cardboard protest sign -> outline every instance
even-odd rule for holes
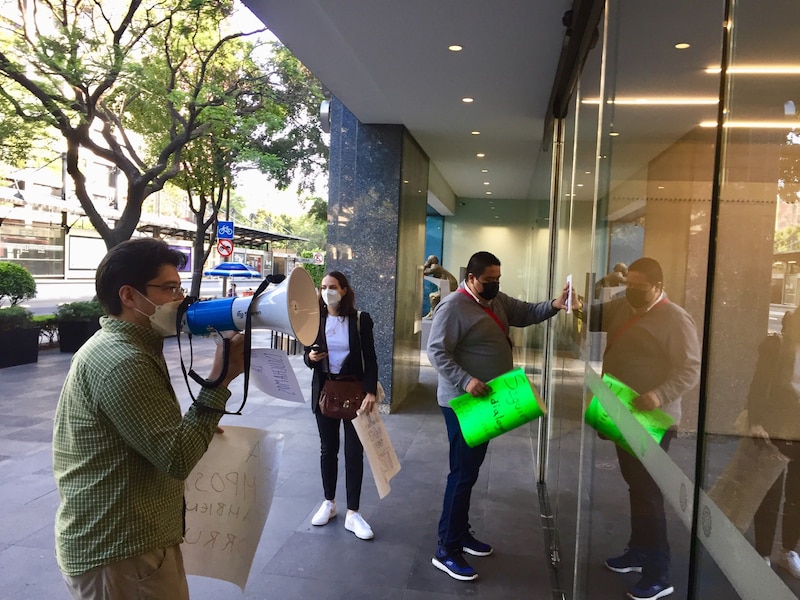
[[[613,393],[656,442],[660,443],[667,429],[674,423],[674,419],[662,410],[641,411],[635,408],[633,401],[640,394],[611,375],[607,373],[603,375],[603,380]],[[605,410],[597,397],[593,397],[586,410],[584,417],[585,422],[597,430],[600,434],[609,439],[631,454],[635,455],[617,426]]]
[[[522,368],[517,368],[487,382],[491,390],[489,395],[481,397],[474,397],[468,393],[451,400],[450,405],[456,414],[466,443],[472,448],[501,434],[533,420],[545,414],[547,409],[536,395],[527,376]]]
[[[368,413],[357,416],[352,422],[362,444],[372,472],[380,498],[384,498],[391,490],[389,482],[400,470],[400,464],[385,427],[379,411],[375,409]]]
[[[181,546],[186,573],[230,581],[244,589],[273,497],[284,439],[283,435],[252,428],[225,426],[224,433],[215,435],[208,450],[187,479],[185,484],[186,526],[184,541]]]

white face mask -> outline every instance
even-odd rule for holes
[[[155,307],[154,311],[150,316],[138,309],[133,309],[149,318],[152,329],[159,333],[165,337],[177,335],[177,326],[176,322],[178,309],[183,300],[176,300],[159,306],[137,291],[141,296]]]
[[[341,299],[341,294],[337,290],[333,289],[326,289],[321,292],[323,301],[328,307],[335,308],[339,306]]]

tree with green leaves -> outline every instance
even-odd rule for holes
[[[187,163],[183,155],[187,145],[209,133],[220,113],[246,98],[240,85],[249,81],[247,76],[218,79],[234,52],[227,52],[231,45],[265,31],[261,26],[248,32],[232,31],[224,25],[234,9],[234,0],[165,0],[151,5],[138,0],[111,3],[100,0],[24,1],[0,0],[6,25],[0,34],[0,111],[5,105],[19,122],[51,126],[63,137],[66,147],[66,166],[83,210],[109,248],[131,237],[139,222],[144,200],[178,175]],[[107,166],[110,172],[118,172],[126,179],[126,203],[113,228],[89,188],[85,163],[93,161]],[[296,138],[300,130],[285,138],[268,138],[265,148],[274,148],[276,156],[290,155],[307,143]],[[292,168],[271,157],[278,181],[288,181]],[[147,143],[148,153],[142,152],[139,139],[156,140],[155,127],[161,134],[158,144]]]
[[[257,45],[242,41],[228,46],[223,61],[222,52],[211,78],[227,88],[237,90],[231,101],[205,113],[201,119],[208,129],[206,133],[186,145],[183,152],[183,169],[172,182],[186,191],[196,224],[194,241],[192,295],[198,295],[203,267],[214,244],[213,234],[219,214],[224,205],[226,217],[229,211],[231,191],[237,170],[256,168],[283,190],[294,180],[300,189],[313,186],[313,176],[327,159],[327,148],[323,143],[315,112],[323,97],[319,83],[283,46],[271,44],[270,60],[262,62],[256,59]]]

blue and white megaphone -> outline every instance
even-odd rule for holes
[[[320,315],[318,299],[315,286],[311,277],[303,268],[296,267],[283,282],[271,289],[268,288],[258,296],[225,298],[194,302],[187,307],[182,328],[184,332],[199,335],[206,335],[214,331],[242,331],[246,329],[247,314],[251,301],[255,303],[251,311],[251,327],[255,329],[267,329],[283,332],[293,336],[305,346],[313,344],[318,332]]]

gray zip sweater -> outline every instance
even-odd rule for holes
[[[603,372],[612,375],[641,394],[653,390],[662,402],[661,410],[674,417],[676,427],[681,421],[681,401],[683,396],[699,383],[701,351],[695,324],[687,312],[672,302],[658,303],[631,324],[626,325],[634,315],[633,310],[627,300],[623,297],[592,307],[590,325],[591,331],[604,331],[608,332],[606,348],[603,359]]]
[[[428,358],[438,373],[437,401],[440,406],[449,407],[449,400],[465,393],[465,387],[472,377],[485,382],[513,369],[512,349],[507,336],[509,326],[523,327],[541,322],[556,315],[559,311],[552,306],[552,301],[529,303],[515,299],[501,292],[488,304],[503,325],[504,331],[474,298],[457,291],[448,295],[437,305],[433,317],[427,350]],[[463,281],[458,289],[465,287]]]

